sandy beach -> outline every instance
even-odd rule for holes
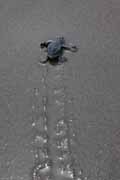
[[[73,119],[68,138],[75,133],[74,141],[71,147],[71,154],[79,160],[74,164],[75,168],[81,170],[81,176],[82,180],[119,180],[120,178],[120,90],[120,85],[119,81],[120,71],[120,1],[114,0],[93,0],[89,1],[71,0],[8,0],[5,1],[1,0],[0,3],[0,180],[32,180],[32,171],[34,166],[37,149],[34,142],[39,130],[42,126],[42,120],[37,121],[43,112],[45,106],[47,109],[48,130],[51,156],[54,158],[54,127],[58,119],[64,116],[68,120]],[[47,56],[41,53],[39,47],[40,43],[49,39],[54,39],[57,35],[64,36],[67,42],[75,44],[79,49],[77,53],[64,53],[68,61],[60,65],[53,66],[49,64],[44,66],[40,65],[39,61]]]

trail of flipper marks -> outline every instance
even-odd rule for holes
[[[52,163],[51,154],[49,146],[50,144],[49,139],[49,131],[48,124],[50,124],[48,117],[47,108],[48,110],[48,100],[46,83],[47,73],[48,68],[43,67],[43,76],[41,80],[42,87],[41,92],[42,95],[40,105],[38,105],[38,111],[36,111],[37,115],[34,117],[36,118],[33,123],[33,127],[34,127],[36,131],[33,143],[34,153],[34,160],[35,158],[34,166],[32,172],[32,180],[47,180],[53,178],[52,172],[51,171],[52,167]],[[35,92],[34,92],[37,98],[40,98],[40,93],[39,89],[35,89]],[[34,107],[36,108],[35,105]],[[36,100],[37,102],[37,99]]]
[[[56,105],[55,109],[53,110],[59,115],[56,115],[55,119],[53,135],[53,141],[55,142],[55,146],[54,150],[56,153],[55,161],[53,161],[57,164],[55,164],[57,175],[63,178],[64,179],[83,180],[83,176],[82,172],[78,163],[75,163],[78,161],[78,157],[74,153],[73,149],[76,142],[75,140],[76,138],[75,130],[73,127],[74,120],[73,103],[72,96],[69,91],[69,87],[67,87],[67,85],[66,66],[63,65],[57,68],[56,71],[56,80],[53,87],[54,87],[54,91],[53,92]],[[62,109],[62,113],[57,113]]]
[[[80,167],[76,167],[77,158],[72,149],[74,146],[75,140],[75,134],[73,126],[73,121],[72,102],[68,97],[68,89],[65,84],[65,76],[64,64],[61,65],[54,68],[48,67],[48,65],[43,67],[44,71],[42,80],[43,86],[42,109],[42,115],[40,120],[39,118],[40,127],[34,141],[35,146],[36,150],[35,159],[35,166],[33,167],[32,180],[45,180],[62,179],[84,180]],[[52,111],[51,113],[51,117],[48,117],[48,109]],[[52,134],[50,134],[49,127],[52,126]],[[48,98],[49,100],[52,103],[48,103]],[[51,104],[52,108],[47,105]],[[49,140],[51,136],[52,141]],[[49,74],[49,79],[48,77]]]

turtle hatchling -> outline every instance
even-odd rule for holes
[[[58,37],[54,40],[49,40],[45,42],[42,42],[40,45],[40,47],[41,49],[46,48],[47,52],[47,56],[46,60],[42,61],[39,61],[43,64],[47,63],[48,61],[51,62],[55,63],[55,62],[59,63],[57,62],[62,62],[64,61],[63,58],[64,60],[63,56],[64,50],[71,51],[71,52],[75,52],[77,51],[77,47],[75,46],[66,45],[65,38],[63,37]]]

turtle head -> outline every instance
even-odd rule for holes
[[[65,38],[62,36],[61,36],[57,37],[57,38],[60,43],[61,44],[65,44]]]

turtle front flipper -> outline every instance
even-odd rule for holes
[[[47,40],[49,41],[43,42],[40,43],[40,47],[41,49],[46,48],[47,48],[50,43],[54,41],[51,40]]]
[[[73,45],[75,46],[71,46],[71,52],[77,52],[78,50],[77,46]]]
[[[77,46],[73,45],[69,46],[65,45],[61,46],[64,48],[62,49],[73,52],[77,52],[78,50]]]
[[[46,48],[47,48],[47,46],[46,42],[42,42],[41,44],[40,42],[40,47],[41,49]]]

